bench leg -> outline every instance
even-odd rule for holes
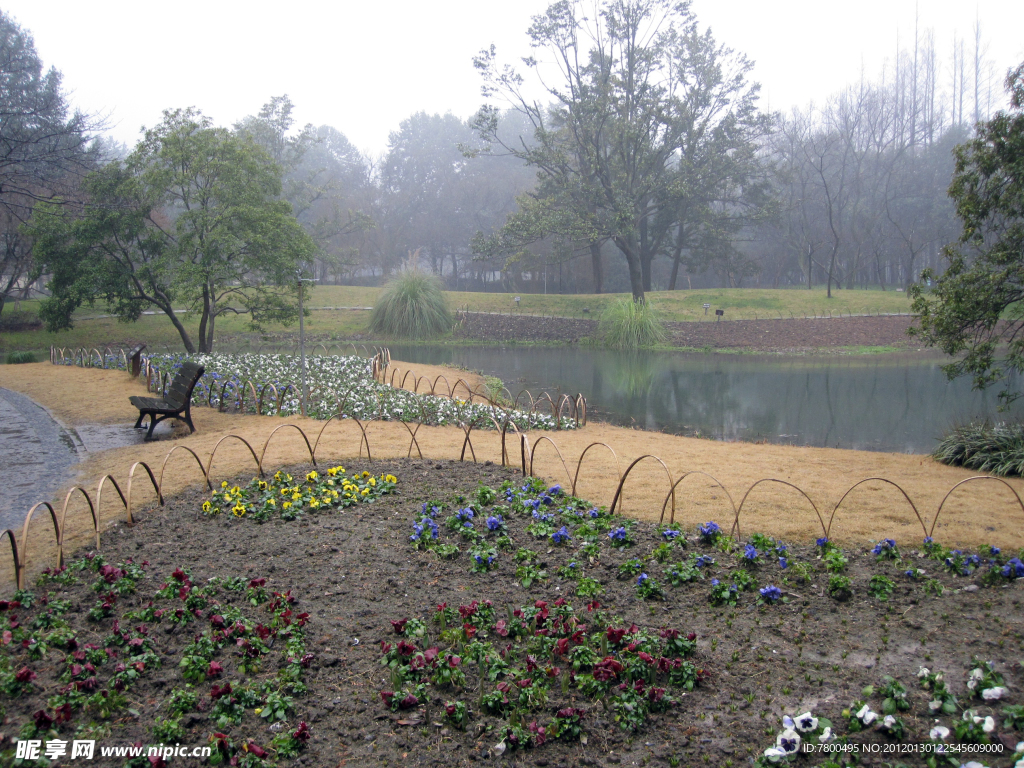
[[[148,441],[152,440],[153,432],[156,425],[159,422],[154,414],[150,416],[150,423],[148,431],[144,441]]]
[[[142,424],[142,420],[143,420],[145,414],[144,413],[140,411],[137,421],[134,426],[134,429],[140,429]]]

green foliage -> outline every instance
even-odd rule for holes
[[[34,353],[30,351],[11,351],[6,354],[5,359],[5,364],[16,364],[33,363],[37,361]]]
[[[931,296],[919,285],[911,286],[912,310],[919,315],[919,328],[915,331],[927,343],[957,358],[943,369],[950,378],[970,374],[976,388],[984,388],[998,381],[1008,382],[1011,373],[1024,371],[1024,245],[1024,63],[1008,75],[1006,85],[1012,96],[1012,110],[997,112],[990,120],[978,123],[976,137],[956,147],[954,176],[949,192],[963,227],[957,243],[944,249],[950,265],[937,280]],[[1000,401],[1009,403],[1020,395],[1008,386],[999,393]],[[921,274],[926,281],[937,277],[930,269]]]
[[[634,349],[653,346],[664,342],[666,338],[664,326],[660,315],[651,301],[637,302],[629,298],[623,298],[609,305],[602,314],[599,325],[599,334],[606,344],[616,349]]]
[[[848,599],[852,594],[852,583],[849,577],[839,574],[835,574],[829,577],[827,591],[830,596],[840,601]]]
[[[1024,476],[1024,423],[1005,423],[993,424],[986,422],[978,424],[969,424],[956,427],[942,437],[932,455],[937,461],[954,466],[960,466],[987,473],[1005,476]]]
[[[848,560],[840,549],[835,548],[828,551],[823,558],[826,570],[831,573],[842,573],[848,564]]]
[[[575,594],[583,599],[592,598],[598,596],[604,592],[603,586],[597,581],[590,577],[582,577],[579,581],[575,590]]]
[[[406,268],[385,285],[375,303],[371,314],[369,328],[371,332],[391,337],[422,339],[441,335],[451,330],[452,320],[440,279],[433,275],[415,268]]]
[[[165,110],[163,122],[148,131],[127,159],[110,163],[83,179],[82,189],[90,203],[75,215],[58,201],[38,205],[26,230],[34,239],[35,274],[51,274],[50,297],[41,302],[40,315],[51,332],[72,327],[72,314],[80,305],[102,302],[123,322],[135,322],[150,307],[167,314],[188,352],[196,352],[192,337],[175,311],[184,303],[199,313],[199,352],[212,352],[215,318],[225,313],[248,313],[252,330],[260,330],[266,322],[296,318],[297,269],[315,255],[315,245],[292,214],[290,205],[280,199],[282,170],[268,153],[250,139],[218,127],[196,110]]]
[[[880,601],[887,601],[891,595],[895,587],[895,583],[890,579],[884,575],[876,574],[871,577],[868,588],[868,593]]]

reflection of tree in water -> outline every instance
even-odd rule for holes
[[[460,348],[457,362],[501,377],[515,388],[582,393],[588,398],[588,411],[595,420],[684,434],[808,445],[927,453],[953,424],[986,417],[1004,419],[1024,411],[1024,403],[1008,415],[997,413],[995,393],[974,393],[967,378],[949,383],[939,369],[940,361],[923,361],[918,357],[798,359],[660,353],[622,353],[584,348],[496,348]],[[422,347],[407,353],[422,355],[425,363],[443,360],[450,350]]]

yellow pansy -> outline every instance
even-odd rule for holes
[[[211,502],[207,500],[203,503],[202,508],[203,512],[208,512],[210,511],[212,507]]]
[[[309,502],[311,508],[316,509],[320,506],[319,502],[318,500],[314,498],[315,499],[311,499],[310,504]]]
[[[270,506],[276,506],[276,500],[272,497],[267,499],[266,504]]]
[[[390,474],[386,475],[385,480],[390,483],[397,483],[397,477],[393,475]]]
[[[312,471],[306,475],[306,480],[310,482],[315,481],[319,476],[316,471]]]
[[[370,477],[367,482],[370,486],[374,486],[375,488],[376,483],[376,479],[372,477]]]
[[[228,487],[228,483],[226,481],[222,481],[221,486],[222,488],[226,488]]]
[[[299,501],[301,498],[301,494],[297,492],[294,492],[292,496],[292,500],[295,501]]]
[[[292,502],[288,501],[284,501],[286,502],[283,502],[282,507],[284,509],[288,509],[292,506]]]

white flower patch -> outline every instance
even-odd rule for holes
[[[504,424],[507,418],[518,430],[553,429],[557,426],[554,418],[549,414],[504,409],[483,403],[470,403],[447,397],[418,394],[373,380],[369,359],[351,356],[308,356],[307,361],[307,384],[310,394],[306,410],[310,417],[325,420],[341,412],[344,417],[366,420],[376,419],[392,421],[417,422],[435,426],[470,425],[485,429]],[[301,410],[301,375],[300,360],[297,356],[248,354],[234,355],[193,355],[191,359],[206,367],[206,373],[197,385],[192,398],[195,404],[236,402],[242,392],[247,412],[255,413],[258,401],[262,393],[264,413],[272,411],[284,416],[299,414]],[[162,371],[169,372],[181,364],[186,357],[179,355],[155,355],[150,360]],[[575,421],[563,415],[561,429],[575,428]],[[249,388],[250,381],[256,396]]]

